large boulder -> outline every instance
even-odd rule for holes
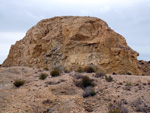
[[[16,42],[16,44],[11,46],[10,52],[7,59],[4,62],[2,66],[16,66],[20,65],[25,66],[31,66],[31,67],[35,66],[41,68],[47,67],[51,69],[56,67],[74,70],[80,67],[84,67],[90,65],[94,66],[103,71],[107,73],[114,73],[112,72],[123,74],[129,73],[134,74],[141,74],[141,72],[137,66],[137,57],[139,54],[128,46],[124,37],[119,34],[115,32],[108,26],[106,22],[98,18],[92,17],[83,17],[65,16],[63,17],[56,17],[42,20],[38,24],[34,26],[27,32],[25,37],[21,40]]]

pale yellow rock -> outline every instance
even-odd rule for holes
[[[34,26],[27,32],[25,37],[14,45],[12,45],[10,52],[7,59],[5,61],[2,66],[15,66],[20,65],[33,67],[34,66],[41,68],[47,67],[51,69],[57,67],[71,69],[75,70],[79,67],[84,67],[88,65],[94,65],[101,70],[107,73],[114,73],[112,72],[120,73],[124,73],[141,74],[141,72],[137,66],[137,57],[139,54],[128,46],[124,37],[115,32],[111,29],[109,27],[106,22],[98,18],[90,17],[79,17],[67,16],[65,17],[56,17],[40,21],[37,25]]]

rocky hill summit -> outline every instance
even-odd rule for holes
[[[51,69],[58,67],[62,69],[72,70],[76,70],[80,67],[85,67],[90,65],[107,73],[113,73],[124,74],[129,73],[138,75],[142,73],[138,67],[137,62],[138,62],[137,57],[139,54],[128,46],[124,37],[119,34],[115,32],[108,26],[106,22],[98,18],[92,17],[63,16],[65,17],[56,17],[48,19],[45,19],[41,21],[34,26],[27,32],[25,37],[21,40],[16,42],[16,44],[11,46],[10,52],[7,58],[1,66],[26,66],[42,68],[47,67]]]

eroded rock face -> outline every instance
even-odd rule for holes
[[[108,27],[107,23],[102,20],[98,18],[90,17],[74,17],[70,16],[68,17],[56,17],[49,19],[42,20],[38,24],[34,26],[27,32],[25,37],[14,45],[12,45],[8,58],[4,61],[3,66],[15,66],[19,65],[30,66],[36,66],[40,68],[48,67],[51,68],[58,67],[65,68],[73,70],[77,69],[79,67],[84,67],[88,65],[94,65],[105,72],[110,73],[117,72],[115,73],[126,74],[124,73],[141,74],[137,66],[137,57],[139,54],[128,46],[125,39],[120,35]]]
[[[139,60],[138,65],[138,67],[141,71],[143,76],[144,75],[150,75],[150,61],[147,61]]]

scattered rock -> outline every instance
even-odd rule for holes
[[[84,92],[83,95],[84,98],[91,96],[95,96],[96,94],[95,89],[92,87],[87,87]]]
[[[89,105],[85,107],[85,111],[89,112],[93,112],[93,110],[92,106]]]
[[[105,74],[100,72],[98,73],[96,73],[95,76],[96,78],[100,78],[105,76]]]
[[[126,86],[122,89],[129,91],[131,91],[131,86]]]
[[[142,112],[146,113],[150,112],[150,106],[146,105],[146,103],[140,98],[135,100],[131,103],[131,107],[133,107],[136,112]]]
[[[49,108],[45,111],[42,112],[44,113],[54,113],[54,110],[50,108]]]
[[[121,102],[124,104],[128,104],[127,100],[125,99],[121,99]]]
[[[45,100],[41,103],[44,104],[51,104],[53,102],[49,99]]]

